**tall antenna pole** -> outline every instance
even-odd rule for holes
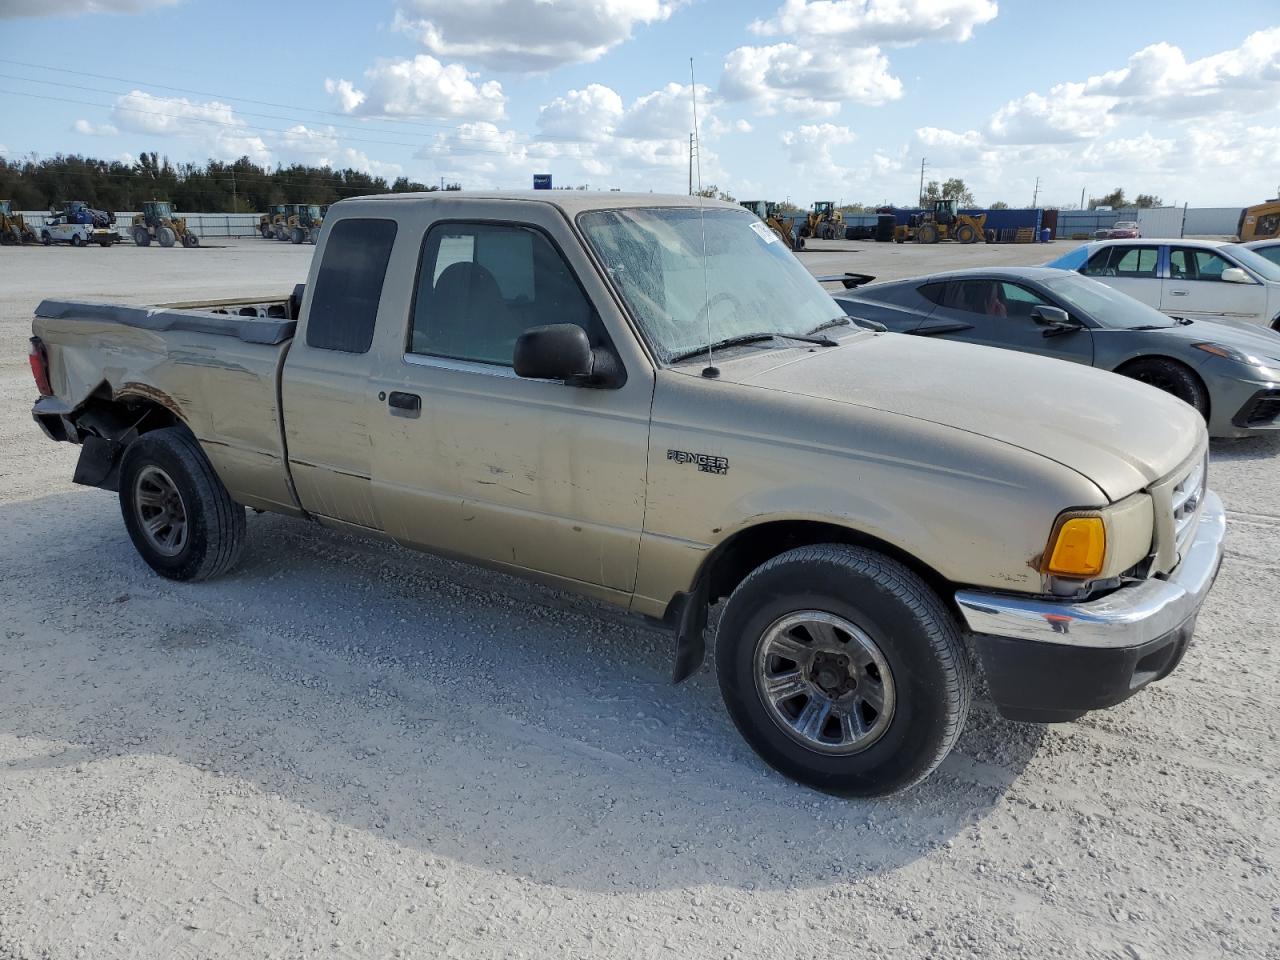
[[[1040,177],[1036,176],[1035,185],[1034,189],[1033,196],[1032,208],[1035,208],[1038,198],[1038,191],[1040,183]]]
[[[920,184],[918,196],[918,204],[922,209],[924,205],[924,184],[925,170],[928,158],[922,157],[921,163]]]
[[[691,56],[690,61],[691,91],[693,119],[692,155],[694,159],[697,181],[697,191],[701,231],[702,261],[704,280],[704,306],[703,310],[706,320],[706,334],[708,365],[702,372],[702,376],[709,378],[719,378],[720,372],[714,365],[711,329],[709,281],[706,251],[706,236],[705,217],[700,168],[700,156],[697,115],[696,82],[694,74],[694,61]]]
[[[1084,210],[1085,206],[1085,192],[1086,188],[1082,186],[1080,206],[1080,210]]]
[[[694,177],[694,164],[695,134],[691,131],[689,142],[689,172],[688,170],[689,182],[688,195],[693,195]]]

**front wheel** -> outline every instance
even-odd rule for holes
[[[119,497],[123,518],[133,544],[146,563],[163,577],[181,581],[205,580],[228,571],[237,561],[242,551],[246,530],[244,508],[233,501],[193,436],[179,428],[166,428],[145,434],[126,448],[119,472]]]
[[[971,693],[969,667],[958,627],[935,593],[917,574],[896,561],[867,549],[835,543],[793,549],[760,566],[739,585],[728,601],[716,640],[716,664],[721,691],[728,711],[744,738],[767,763],[786,775],[820,789],[870,796],[899,791],[923,779],[944,760],[964,727]]]
[[[1206,420],[1209,412],[1209,399],[1206,387],[1195,372],[1178,362],[1161,358],[1146,358],[1135,361],[1120,371],[1124,375],[1159,389],[1174,396],[1195,408]]]
[[[70,241],[71,246],[76,247],[84,246],[85,242],[82,236],[78,234],[72,234]]]

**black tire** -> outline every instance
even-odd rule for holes
[[[894,560],[872,550],[840,544],[825,544],[793,549],[765,563],[746,578],[731,595],[718,630],[715,659],[721,692],[730,715],[744,738],[763,759],[780,772],[817,789],[872,797],[904,789],[925,778],[950,752],[965,725],[972,691],[969,664],[958,626],[936,594],[917,574]],[[885,725],[876,738],[851,753],[835,754],[806,746],[776,720],[757,686],[758,649],[777,625],[799,611],[819,611],[856,625],[876,646],[890,670]]]
[[[245,510],[231,498],[195,439],[183,428],[167,428],[147,433],[128,446],[122,458],[119,477],[119,497],[123,518],[133,544],[147,564],[160,575],[178,581],[200,581],[221,575],[235,565],[242,552],[246,533]],[[164,552],[144,529],[143,506],[139,505],[138,491],[144,478],[155,476],[157,471],[171,483],[179,498],[186,529],[180,545],[173,554]]]
[[[1206,420],[1209,413],[1209,398],[1207,388],[1195,372],[1177,361],[1157,357],[1140,359],[1129,364],[1120,371],[1123,375],[1138,380],[1172,395],[1194,407]]]
[[[977,242],[978,237],[976,229],[971,224],[961,224],[956,228],[955,235],[955,239],[962,244],[968,244]]]
[[[136,246],[143,247],[149,246],[151,242],[151,237],[149,231],[143,226],[134,227],[133,234],[133,238]]]
[[[46,231],[41,233],[41,241],[42,245],[47,246],[52,245],[52,239],[51,234]]]
[[[78,234],[72,234],[70,241],[71,246],[78,248],[85,245],[84,239]]]
[[[194,248],[199,246],[199,238],[195,235],[189,232],[187,232],[182,235],[181,242],[183,247],[188,248]]]

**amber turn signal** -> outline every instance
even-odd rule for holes
[[[1106,546],[1105,524],[1099,516],[1072,517],[1060,524],[1048,555],[1049,559],[1046,569],[1048,573],[1072,577],[1090,577],[1099,575],[1105,566]]]

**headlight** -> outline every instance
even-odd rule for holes
[[[1152,498],[1142,491],[1100,509],[1076,509],[1063,512],[1053,526],[1041,564],[1042,573],[1076,580],[1105,580],[1119,576],[1139,564],[1152,552],[1154,531],[1154,508]]]
[[[1058,523],[1046,555],[1048,559],[1044,569],[1047,573],[1075,578],[1089,578],[1098,576],[1105,568],[1106,552],[1106,531],[1103,519],[1098,515],[1070,517]]]
[[[1268,366],[1268,361],[1243,352],[1229,346],[1210,342],[1193,344],[1195,349],[1230,360],[1252,366]]]

